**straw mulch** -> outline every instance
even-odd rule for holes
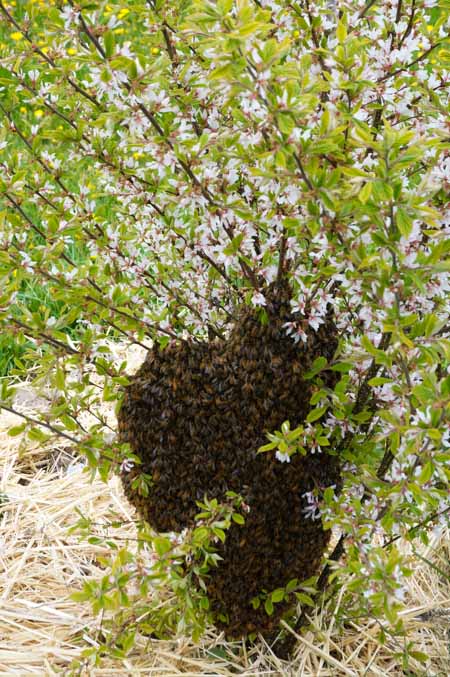
[[[0,504],[0,675],[73,675],[70,666],[84,648],[94,641],[98,620],[92,616],[89,606],[71,601],[70,593],[81,588],[84,579],[104,575],[97,558],[107,553],[102,546],[81,542],[66,530],[78,520],[75,507],[98,522],[108,518],[112,510],[125,520],[134,518],[132,509],[123,496],[118,478],[114,478],[106,485],[99,480],[91,483],[78,458],[64,445],[47,450],[7,435],[7,429],[20,421],[14,416],[3,412],[0,416],[0,459],[1,471]],[[105,658],[100,668],[88,668],[80,674],[92,676],[150,676],[201,675],[212,677],[239,675],[293,676],[315,677],[425,675],[429,677],[442,677],[450,675],[450,585],[437,570],[419,561],[414,576],[409,579],[408,607],[405,616],[415,648],[431,657],[426,667],[412,659],[409,672],[404,671],[396,654],[402,647],[389,642],[382,647],[377,640],[378,626],[369,619],[338,630],[327,609],[316,609],[312,616],[314,631],[298,638],[296,657],[289,663],[279,660],[263,640],[250,650],[242,644],[228,642],[212,628],[199,646],[185,638],[170,642],[139,638],[128,660]],[[435,538],[424,555],[434,560],[440,570],[449,571],[450,539],[442,534]],[[117,537],[130,537],[130,525],[114,530]],[[32,405],[24,397],[22,407]]]

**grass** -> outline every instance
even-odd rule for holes
[[[11,316],[23,322],[24,316],[23,310],[44,315],[48,311],[49,315],[58,318],[63,310],[65,304],[52,298],[48,287],[36,282],[27,280],[23,282],[17,298],[17,303],[11,307]],[[35,348],[35,343],[24,335],[12,332],[0,335],[0,378],[20,373],[22,377],[29,367],[33,366],[32,362],[27,356],[29,350]],[[76,340],[77,336],[77,321],[62,330]]]

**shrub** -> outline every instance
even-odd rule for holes
[[[248,312],[271,324],[266,295],[271,284],[288,283],[291,314],[283,330],[300,352],[314,332],[326,330],[328,309],[332,305],[339,342],[334,355],[317,355],[306,375],[309,413],[292,417],[278,432],[255,428],[255,447],[268,431],[267,468],[290,459],[278,472],[286,475],[304,463],[332,463],[330,449],[342,465],[342,492],[310,490],[308,511],[341,535],[333,554],[335,581],[347,583],[340,607],[347,614],[377,617],[383,632],[402,633],[401,610],[404,578],[410,574],[414,557],[398,543],[426,539],[429,528],[448,521],[450,354],[448,323],[449,253],[448,0],[401,2],[270,2],[266,0],[209,0],[104,2],[0,3],[2,64],[0,74],[2,225],[0,243],[0,316],[4,334],[30,339],[27,356],[36,362],[34,385],[50,393],[50,411],[23,424],[32,438],[66,435],[85,454],[90,468],[103,476],[141,461],[110,429],[101,409],[103,400],[120,403],[121,388],[130,384],[125,364],[114,363],[109,338],[152,347],[150,356],[207,350],[237,330],[236,314]],[[177,602],[166,615],[148,599],[149,626],[161,637],[175,630],[200,632],[192,606],[209,613],[209,600],[198,591],[212,573],[211,546],[199,539],[208,564],[199,568],[188,544],[182,553],[191,560],[183,570],[143,523],[144,541],[164,562],[153,580],[177,590]],[[19,293],[30,279],[46,288],[58,311],[29,308]],[[114,595],[130,583],[125,573],[100,596],[126,609],[126,596]],[[269,616],[275,601],[299,589],[295,581],[280,591],[262,590]],[[3,381],[1,405],[13,409],[11,384]],[[329,566],[316,581],[319,591],[329,580]],[[86,410],[96,419],[88,427],[79,418]],[[152,493],[152,479],[144,475],[141,490]],[[104,379],[101,389],[92,377],[93,369]],[[330,370],[340,375],[339,382],[326,381]],[[139,566],[145,595],[150,583]],[[130,552],[116,566],[129,566]],[[314,602],[300,591],[302,604]],[[76,322],[76,337],[67,331]]]

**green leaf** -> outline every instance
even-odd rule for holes
[[[314,393],[313,394],[310,399],[310,403],[313,407],[314,406],[320,402],[327,396],[327,392],[323,389],[319,389]]]
[[[24,432],[25,429],[27,424],[25,422],[23,423],[18,425],[10,428],[8,430],[8,435],[12,437],[16,436]]]
[[[344,43],[347,37],[347,28],[343,21],[339,21],[336,30],[336,36],[339,43],[342,44]]]
[[[244,234],[240,233],[232,239],[231,243],[226,246],[228,247],[225,247],[224,252],[227,256],[230,256],[236,254],[239,250],[241,244],[244,238]]]
[[[372,183],[372,190],[375,202],[387,202],[393,199],[393,190],[391,185],[384,181],[378,180]]]
[[[265,601],[264,606],[265,610],[268,615],[272,615],[274,610],[274,608],[272,600],[269,598],[268,597]]]
[[[350,363],[346,362],[340,362],[330,367],[332,371],[336,371],[340,373],[346,373],[350,372],[354,365]]]
[[[364,204],[366,204],[370,197],[372,193],[372,183],[369,181],[365,183],[361,189],[358,194],[358,199]]]
[[[288,583],[286,586],[286,593],[290,593],[293,592],[298,585],[299,582],[297,578],[295,578],[288,582]]]
[[[109,58],[113,55],[115,48],[115,37],[112,31],[113,30],[109,30],[104,34],[103,38],[106,57]]]
[[[440,272],[449,272],[450,270],[450,259],[448,259],[435,263],[432,267],[435,271]]]
[[[271,593],[271,598],[272,602],[276,603],[280,602],[284,600],[285,594],[285,590],[282,588],[278,588],[280,589],[277,589]]]
[[[383,377],[378,377],[378,376],[373,378],[368,381],[368,385],[373,386],[371,387],[379,386],[383,385],[387,383],[392,383],[392,379]]]
[[[280,113],[277,117],[278,125],[281,132],[286,135],[289,136],[292,132],[294,128],[294,121],[291,115],[284,113]]]
[[[193,533],[193,539],[196,544],[201,544],[208,541],[209,533],[208,528],[203,526],[196,528]]]
[[[407,213],[403,207],[398,207],[396,214],[396,223],[399,230],[401,234],[405,237],[409,236],[412,230],[413,222],[411,218]]]
[[[168,538],[162,537],[155,537],[152,541],[153,546],[155,550],[159,557],[161,557],[172,549],[172,544]]]
[[[361,344],[364,349],[370,354],[376,356],[381,352],[372,344],[372,343],[367,336],[363,336],[361,340]]]
[[[295,594],[298,600],[301,604],[313,607],[315,606],[315,602],[314,601],[310,596],[303,592],[296,592]]]
[[[70,599],[76,602],[85,602],[90,600],[91,598],[91,593],[85,590],[81,591],[77,591],[70,594]]]
[[[225,542],[226,538],[226,533],[221,529],[217,527],[213,527],[212,532],[213,530],[214,535],[218,537],[222,542]]]
[[[429,655],[423,652],[416,650],[410,650],[409,652],[409,656],[418,661],[421,663],[425,664],[430,659]]]
[[[326,357],[321,356],[316,358],[313,363],[310,370],[309,370],[304,374],[304,378],[309,380],[326,367],[327,363],[328,363]]]
[[[427,338],[433,335],[433,334],[440,324],[439,318],[435,314],[429,313],[425,318],[424,329],[424,333]]]
[[[290,429],[290,422],[287,420],[283,422],[281,426],[281,432],[285,435],[287,435],[289,433]]]
[[[309,423],[313,422],[321,418],[328,408],[328,406],[323,406],[314,409],[310,411],[306,419]]]
[[[258,453],[260,453],[272,450],[278,447],[278,442],[276,441],[273,442],[271,442],[258,448]]]
[[[286,157],[284,153],[281,149],[280,149],[276,151],[275,156],[275,165],[280,168],[285,169],[287,165],[286,161]]]
[[[233,74],[233,69],[232,64],[226,64],[213,70],[209,75],[210,80],[227,80],[231,78]]]
[[[429,461],[428,460],[423,467],[419,477],[419,482],[424,484],[428,482],[432,477],[434,472],[434,468],[433,464]]]
[[[66,429],[71,431],[75,431],[78,429],[78,425],[74,419],[70,416],[65,414],[61,414],[60,416],[60,420],[63,424]]]
[[[42,429],[37,427],[34,427],[28,431],[28,435],[29,439],[34,441],[41,442],[45,442],[49,440],[51,436],[45,433],[44,433]]]

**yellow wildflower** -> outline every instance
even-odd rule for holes
[[[120,19],[127,15],[130,11],[128,8],[122,8],[118,13],[118,18]]]
[[[74,48],[71,47],[66,50],[68,55],[73,55],[77,54],[77,50]]]
[[[160,50],[158,47],[154,47],[151,49],[151,53],[154,55],[155,55],[159,54]]]
[[[11,33],[11,39],[18,41],[22,39],[24,37],[22,33],[18,31]]]
[[[116,34],[123,34],[124,32],[124,28],[120,27],[115,29],[112,31]]]
[[[37,109],[34,113],[35,117],[40,118],[44,115],[44,111],[41,109]]]
[[[27,111],[26,107],[22,106],[20,108],[20,112],[22,113],[26,113]]]

